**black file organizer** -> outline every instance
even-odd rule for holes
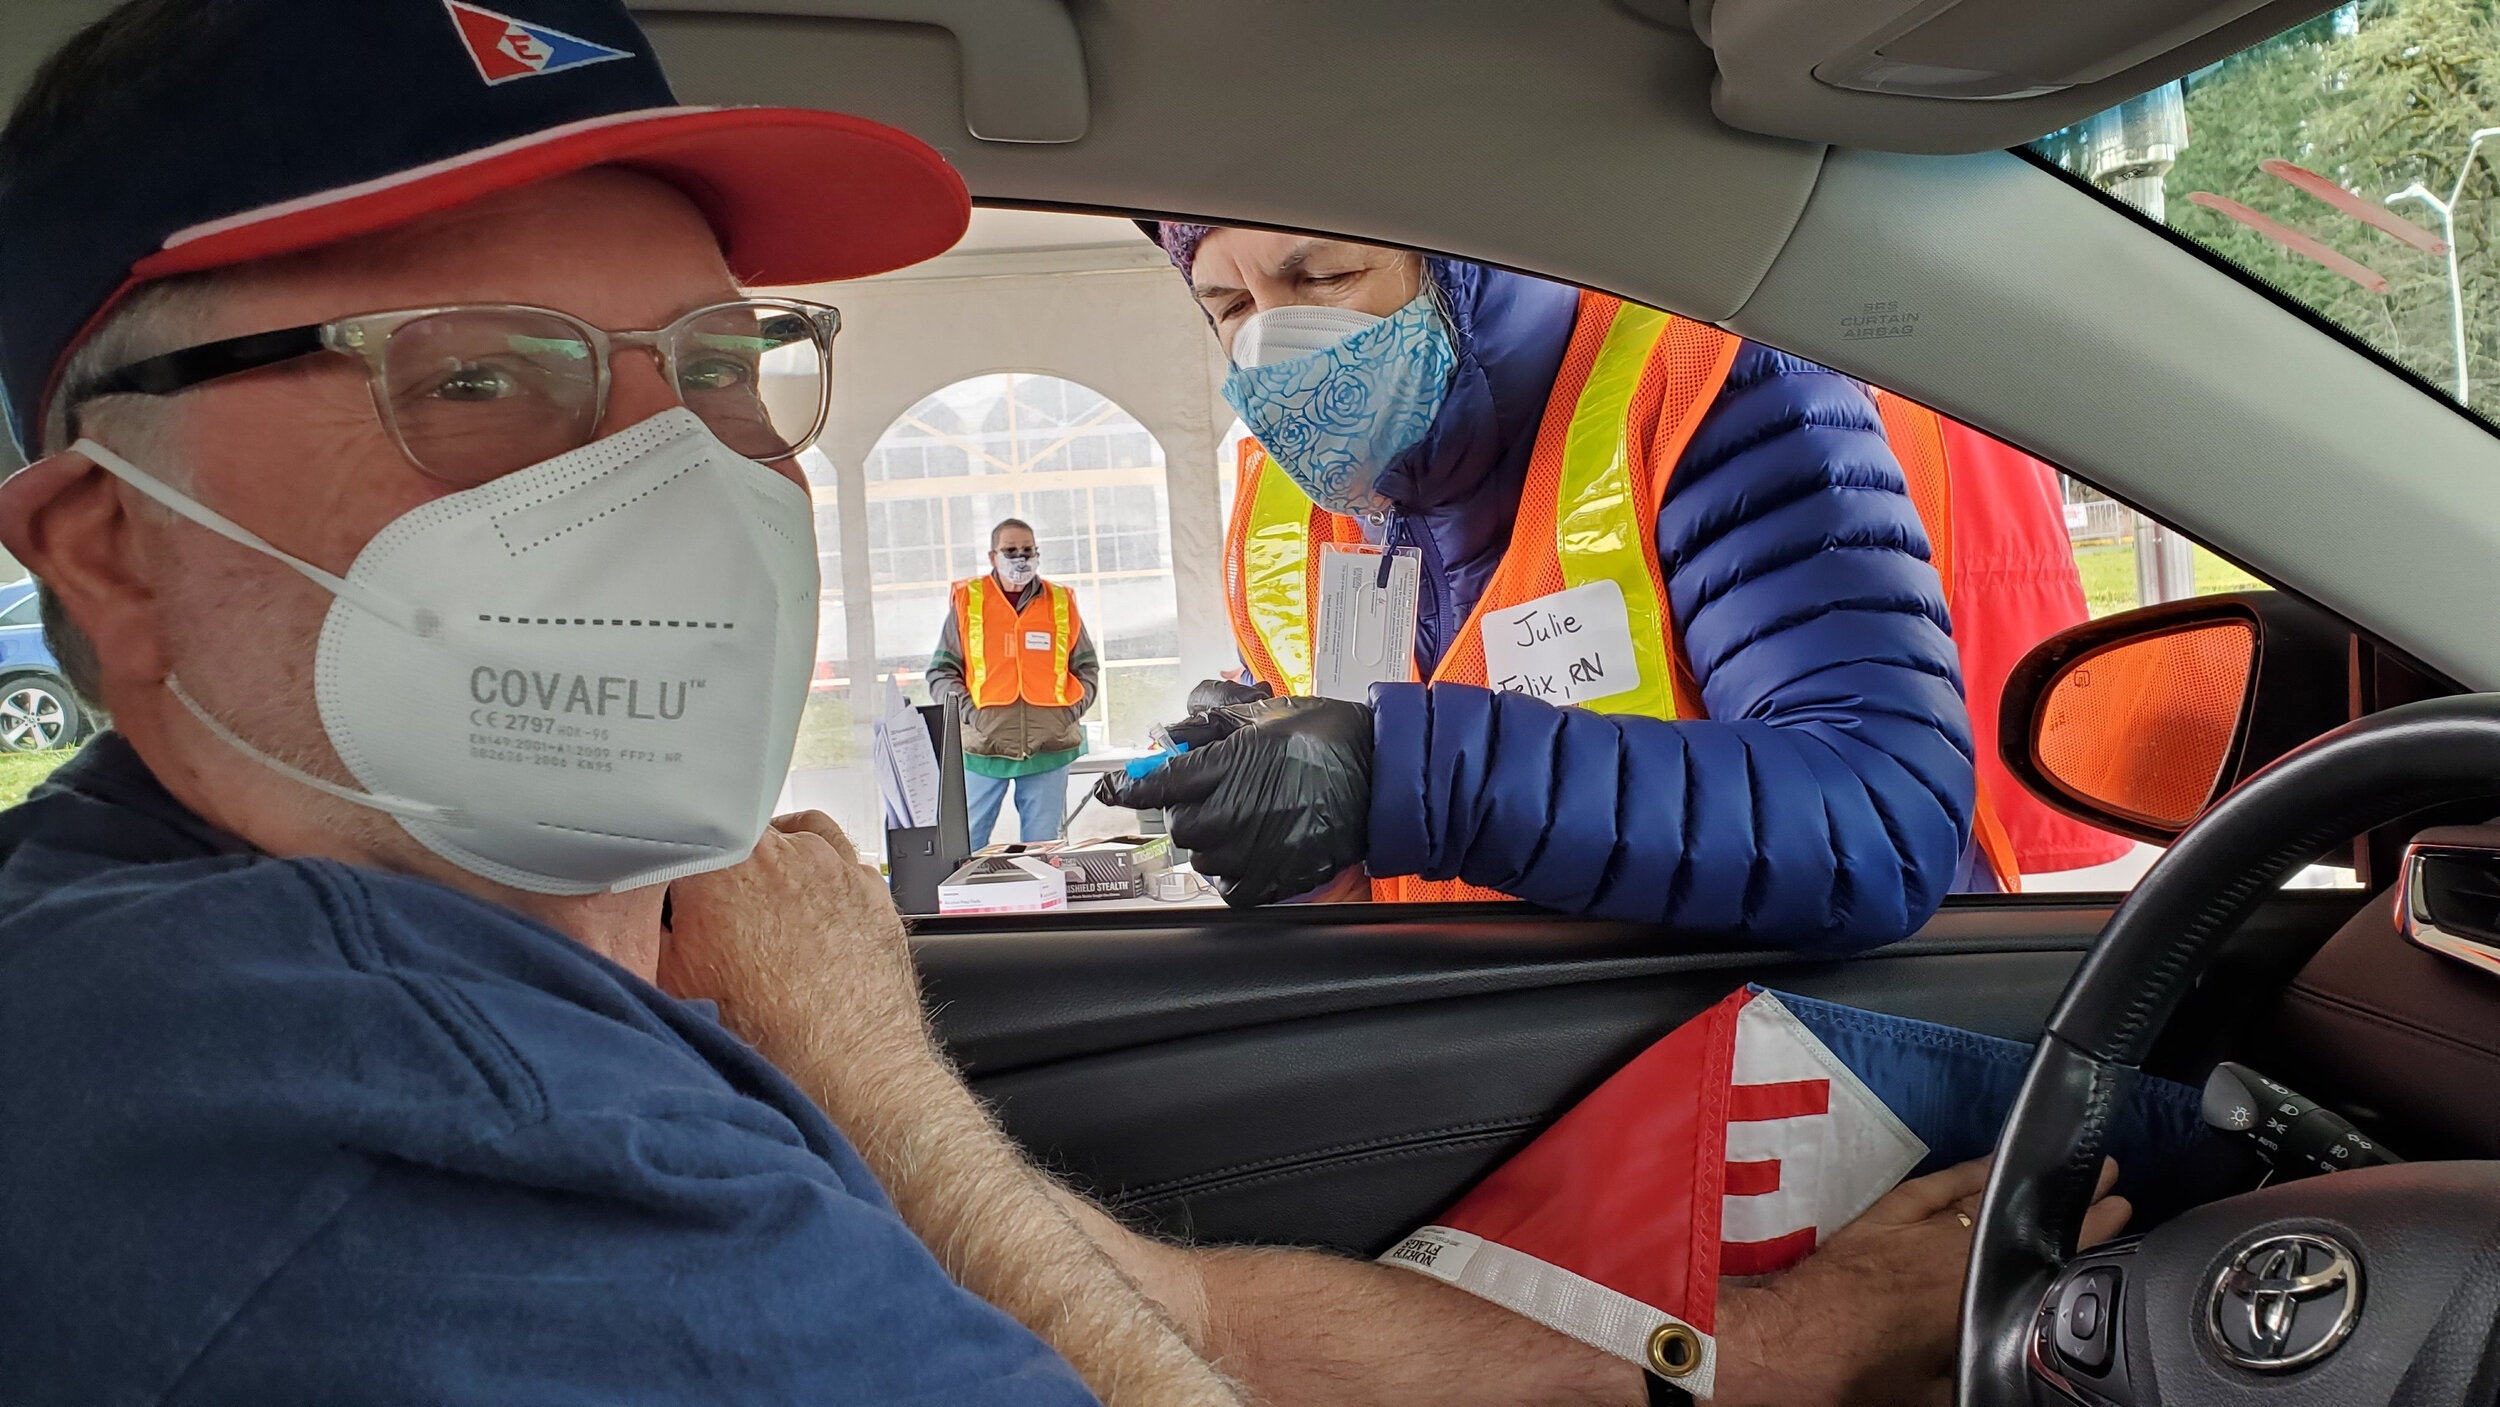
[[[941,783],[939,824],[933,826],[886,830],[890,887],[901,913],[930,916],[939,912],[938,890],[944,879],[963,864],[970,852],[960,719],[949,705],[928,705],[917,709],[931,734],[938,759]]]

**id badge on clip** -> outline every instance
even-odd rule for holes
[[[1379,546],[1326,544],[1319,548],[1318,599],[1313,642],[1314,690],[1319,697],[1358,702],[1366,700],[1371,684],[1412,680],[1421,568],[1420,552],[1408,546],[1389,551]]]

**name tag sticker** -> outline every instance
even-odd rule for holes
[[[1643,683],[1621,587],[1613,579],[1601,579],[1520,605],[1485,613],[1480,626],[1489,686],[1495,691],[1527,694],[1558,705],[1584,704],[1636,689]]]
[[[1371,685],[1380,682],[1404,682],[1412,679],[1420,580],[1420,553],[1403,547],[1385,557],[1379,547],[1329,545],[1320,547],[1318,609],[1313,643],[1314,689],[1320,697],[1359,702],[1366,700]]]
[[[1048,632],[1037,632],[1029,631],[1024,633],[1024,645],[1027,650],[1048,651],[1052,646],[1052,635]]]

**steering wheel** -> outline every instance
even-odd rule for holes
[[[2242,785],[2180,837],[2118,909],[2058,1001],[1997,1146],[1965,1285],[1956,1392],[1957,1407],[2069,1402],[2120,1407],[2397,1403],[2405,1407],[2492,1407],[2500,1389],[2500,1162],[2385,1165],[2272,1186],[2190,1210],[2146,1235],[2077,1254],[2076,1243],[2120,1095],[2208,961],[2281,879],[2337,841],[2439,804],[2500,796],[2500,695],[2483,694],[2405,705],[2343,727],[2288,755]]]

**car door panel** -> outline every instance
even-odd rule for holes
[[[1725,967],[1342,1012],[1177,1040],[1003,1075],[980,1086],[1034,1149],[1163,1232],[1219,1241],[1293,1239],[1358,1254],[1376,1253],[1526,1142],[1534,1131],[1659,1037],[1753,976],[1874,1005],[1936,1009],[1920,990],[1969,983],[1986,991],[2001,1014],[2026,1013],[2034,1027],[2073,965],[2074,953],[2050,951],[1914,957],[1844,965],[1770,966],[1733,959]]]
[[[1125,933],[933,925],[916,946],[942,1033],[1013,1135],[1046,1164],[1156,1232],[1210,1242],[1289,1243],[1373,1255],[1444,1206],[1645,1046],[1746,981],[2013,1038],[2031,1040],[2109,908],[2098,904],[2002,902],[1948,907],[1918,938],[1848,961],[1816,961],[1752,947],[1668,946],[1634,927],[1497,911],[1384,923],[1356,908],[1300,920],[1218,913],[1190,929],[1155,914]],[[2322,944],[2356,900],[2287,895],[2252,925],[2244,941],[2298,958]]]

